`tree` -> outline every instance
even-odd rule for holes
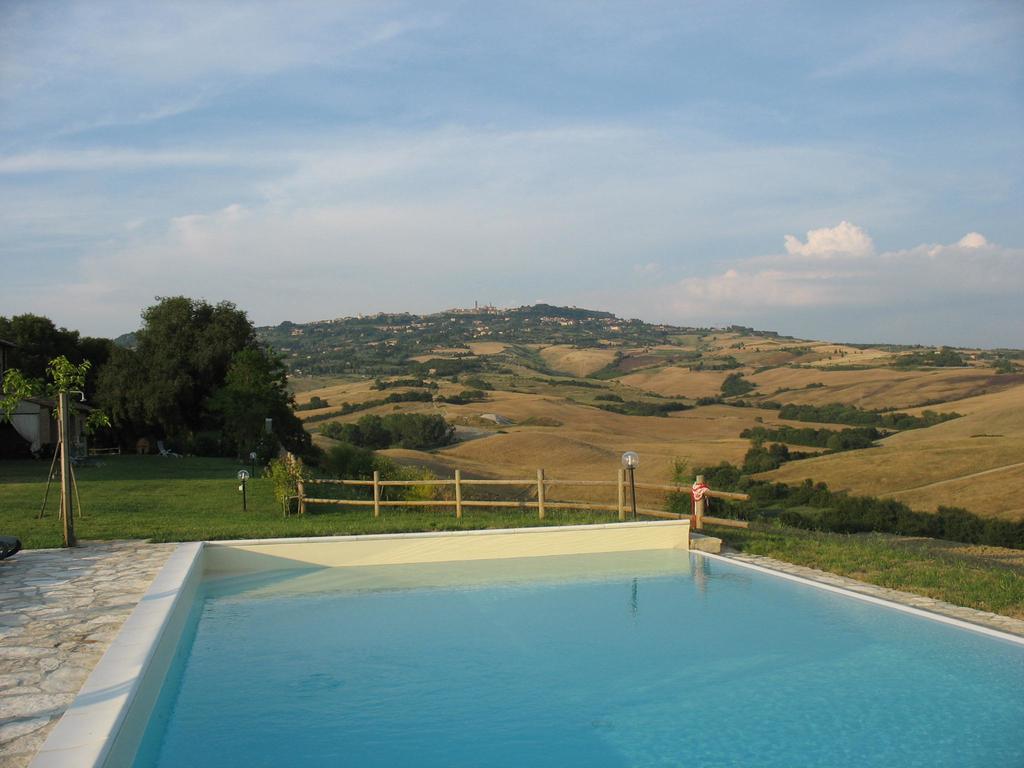
[[[723,396],[739,396],[747,393],[755,389],[755,385],[744,378],[742,374],[738,373],[728,374],[721,386],[721,392]]]
[[[213,304],[180,296],[161,299],[143,312],[143,328],[138,332],[136,350],[118,349],[100,373],[97,399],[108,409],[118,425],[135,427],[139,432],[151,427],[170,437],[186,435],[203,427],[205,401],[224,383],[235,354],[244,349],[258,349],[254,328],[245,313],[229,302]]]
[[[274,432],[291,451],[299,452],[308,447],[308,437],[293,412],[293,400],[287,389],[286,370],[280,358],[264,350],[244,349],[234,355],[223,384],[206,401],[206,410],[219,420],[222,433],[242,452],[258,449],[265,439],[265,418],[271,418]]]
[[[12,343],[16,346],[10,351],[9,366],[18,369],[26,379],[35,382],[41,388],[45,387],[48,364],[62,356],[73,364],[91,363],[80,388],[90,399],[94,393],[97,371],[109,358],[113,342],[107,339],[80,336],[79,332],[57,327],[48,317],[25,313],[8,318],[0,316],[0,338]]]
[[[45,393],[55,398],[57,402],[57,419],[61,438],[60,451],[61,498],[60,505],[64,534],[64,545],[69,547],[75,545],[70,489],[73,478],[70,461],[69,438],[67,434],[69,422],[69,394],[83,391],[91,364],[88,360],[76,365],[62,355],[51,360],[46,367],[46,373],[50,381]],[[20,401],[30,396],[42,394],[40,384],[36,381],[28,379],[15,367],[5,372],[0,393],[0,414],[4,420],[10,420]],[[86,431],[91,432],[100,426],[109,426],[109,419],[100,411],[92,411],[86,421]]]
[[[280,359],[258,345],[253,325],[244,312],[230,302],[211,303],[179,296],[161,299],[142,313],[143,327],[137,332],[135,349],[116,348],[99,376],[98,399],[125,435],[158,433],[178,441],[189,450],[197,432],[222,432],[223,442],[243,452],[275,449],[263,438],[265,419],[271,417],[274,438],[294,453],[307,454],[313,445],[292,411],[293,401],[286,388],[286,373]]]

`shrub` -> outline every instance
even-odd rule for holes
[[[782,524],[794,527],[839,533],[879,532],[901,535],[930,537],[966,543],[1024,549],[1024,523],[980,517],[962,508],[940,507],[935,514],[915,511],[897,500],[863,496],[851,496],[829,490],[827,485],[806,480],[796,487],[749,478],[735,465],[724,463],[717,466],[694,469],[696,474],[703,474],[708,485],[718,490],[734,490],[749,493],[751,501],[732,504],[730,508],[733,516],[752,519],[777,518]],[[791,508],[804,506],[817,507],[821,512],[812,515]],[[766,510],[767,506],[783,508],[781,512]]]
[[[739,373],[733,373],[728,375],[721,385],[721,394],[726,397],[739,396],[748,393],[756,388],[754,384],[748,381]]]
[[[375,467],[375,458],[373,452],[364,448],[346,443],[341,443],[328,449],[321,463],[321,468],[325,473],[334,478],[357,479],[371,479]]]
[[[308,473],[301,459],[291,459],[287,458],[275,459],[270,461],[265,471],[264,475],[273,481],[275,499],[281,504],[285,516],[292,511],[291,500],[297,496],[297,482],[308,478]]]

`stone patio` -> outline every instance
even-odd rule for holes
[[[28,550],[0,563],[0,768],[21,768],[28,765],[65,709],[69,706],[92,670],[177,544],[153,544],[137,541],[86,542],[72,549]]]

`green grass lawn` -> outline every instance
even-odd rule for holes
[[[313,507],[308,515],[283,517],[269,480],[258,478],[247,483],[248,511],[243,513],[236,472],[248,466],[235,460],[189,457],[178,459],[155,456],[117,456],[101,459],[101,466],[76,468],[84,516],[74,519],[78,539],[110,539],[135,538],[170,541],[353,534],[611,522],[615,515],[599,512],[549,510],[544,521],[538,521],[536,512],[512,510],[490,511],[467,509],[459,521],[452,510],[421,508],[407,511],[386,507],[376,520],[369,508]],[[61,530],[57,515],[60,486],[55,482],[50,492],[46,516],[38,520],[49,462],[5,461],[0,462],[0,535],[18,536],[26,548],[60,547]]]
[[[978,547],[922,538],[901,537],[887,534],[839,534],[807,531],[791,528],[752,525],[749,530],[708,526],[708,533],[723,539],[726,544],[742,552],[767,556],[795,564],[816,568],[881,586],[910,592],[969,607],[1024,619],[1024,552],[990,547]]]

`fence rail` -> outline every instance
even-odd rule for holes
[[[110,448],[90,448],[86,451],[88,456],[121,455],[121,450],[120,446]]]
[[[512,508],[537,511],[539,519],[544,519],[548,509],[573,509],[607,511],[617,511],[619,520],[626,520],[627,508],[633,510],[633,500],[627,505],[625,470],[619,469],[615,480],[556,479],[547,477],[543,469],[538,469],[536,478],[522,479],[462,479],[460,470],[455,470],[453,479],[395,480],[381,480],[379,471],[375,471],[371,480],[342,479],[308,479],[297,482],[298,513],[305,514],[307,504],[320,504],[373,507],[374,517],[379,517],[382,507],[453,507],[457,518],[462,518],[464,508]],[[549,500],[547,490],[555,486],[616,488],[617,503],[556,500]],[[518,486],[535,490],[535,500],[497,500],[463,499],[462,489],[468,486]],[[382,498],[382,490],[391,487],[424,487],[452,487],[454,491],[452,499],[387,500]],[[372,499],[337,499],[308,496],[305,489],[309,485],[369,487],[372,491]],[[699,498],[694,504],[694,527],[699,530],[705,520],[714,524],[738,527],[748,527],[746,521],[704,517],[704,500]],[[686,485],[644,483],[635,483],[633,487],[638,489],[690,494]],[[678,519],[688,516],[663,510],[635,506],[638,515],[668,519]],[[748,500],[747,494],[708,490],[704,496],[734,500]]]

